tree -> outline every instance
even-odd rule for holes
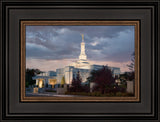
[[[131,63],[128,65],[127,65],[130,71],[130,73],[128,75],[128,80],[134,80],[135,78],[135,52],[133,52],[131,56],[132,56],[131,59]]]
[[[94,77],[98,71],[97,70],[93,70],[92,69],[91,74],[87,79],[88,82],[90,83],[95,81],[95,77]]]
[[[72,82],[71,86],[72,85],[70,89],[69,87],[69,91],[74,92],[79,92],[83,91],[82,86],[81,84],[82,80],[80,76],[80,72],[78,71],[76,76],[77,77],[73,76]]]
[[[135,68],[134,69],[135,65],[135,53],[134,51],[131,55],[131,63],[128,65],[127,65],[130,71],[133,72],[134,72]]]
[[[103,68],[95,71],[95,70],[91,72],[91,76],[88,78],[89,82],[93,82],[97,84],[95,85],[94,89],[95,91],[99,91],[103,94],[110,91],[110,90],[114,88],[115,83],[115,79],[113,78],[111,70],[106,66],[103,66]]]
[[[36,81],[32,79],[32,77],[36,76],[36,75],[41,73],[42,72],[38,69],[31,69],[27,68],[26,71],[26,86],[27,88],[30,84],[31,85],[35,84]]]
[[[63,87],[65,83],[65,77],[63,75],[61,82],[61,86]]]

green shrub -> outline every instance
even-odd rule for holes
[[[88,96],[92,96],[92,94],[90,93],[88,93]]]
[[[134,96],[134,94],[132,93],[127,93],[127,96]]]
[[[101,96],[101,93],[99,92],[95,92],[96,96]]]
[[[115,93],[111,92],[110,95],[111,97],[115,96]]]
[[[92,92],[91,94],[92,96],[96,96],[96,92]]]
[[[27,83],[25,85],[27,89],[29,86],[29,82],[25,82]]]
[[[122,96],[122,93],[121,92],[117,92],[116,95],[117,96]]]
[[[68,92],[67,90],[65,93],[66,95],[70,93]]]

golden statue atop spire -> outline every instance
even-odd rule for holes
[[[84,34],[81,34],[82,38],[82,41],[84,41]]]

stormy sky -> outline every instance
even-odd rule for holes
[[[134,26],[26,26],[26,68],[37,68],[43,71],[54,70],[58,68],[62,68],[67,65],[68,65],[74,61],[78,60],[80,52],[80,44],[82,40],[81,34],[84,34],[84,38],[86,46],[86,53],[88,60],[91,64],[107,65],[116,67],[120,67],[122,72],[128,71],[128,67],[126,65],[130,63],[131,55],[134,51]]]

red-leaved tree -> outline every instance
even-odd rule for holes
[[[103,66],[103,68],[99,70],[93,72],[93,75],[91,72],[91,74],[93,78],[92,77],[92,82],[96,83],[95,87],[94,88],[95,91],[99,91],[103,94],[107,92],[111,92],[114,88],[115,84],[115,79],[113,78],[111,70],[106,66]]]
[[[80,76],[80,72],[78,70],[76,77],[73,76],[73,78],[71,86],[69,89],[69,91],[74,92],[81,92],[82,90],[82,85],[81,84],[82,80]]]

